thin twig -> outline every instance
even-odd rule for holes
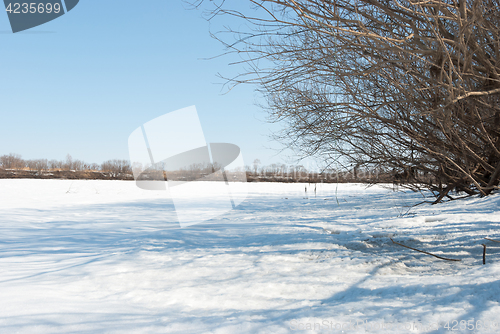
[[[459,259],[451,259],[442,257],[431,253],[413,248],[402,244],[394,241],[391,237],[390,239],[391,241],[396,244],[406,248],[412,249],[412,250],[420,252],[425,254],[430,255],[443,260],[452,261],[462,261]]]
[[[491,239],[487,238],[484,238],[484,239],[495,242],[500,243],[500,241],[498,240]]]
[[[66,193],[66,194],[70,193],[72,186],[74,182],[72,182],[69,187]]]

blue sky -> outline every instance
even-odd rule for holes
[[[28,159],[40,158],[63,159],[69,153],[76,159],[99,163],[109,159],[128,159],[127,139],[131,132],[145,122],[169,112],[196,104],[207,142],[228,142],[240,145],[246,165],[258,157],[263,163],[286,162],[286,155],[276,156],[279,145],[271,141],[268,135],[280,127],[265,123],[266,114],[255,105],[259,97],[250,86],[240,86],[225,95],[222,85],[225,81],[217,77],[218,72],[230,76],[244,69],[240,65],[228,66],[230,62],[237,60],[234,55],[205,60],[224,52],[222,45],[209,36],[209,24],[202,16],[201,10],[189,10],[181,0],[154,0],[142,1],[120,0],[82,0],[72,11],[55,20],[25,32],[12,34],[6,13],[0,14],[0,37],[2,47],[0,93],[1,99],[0,154],[17,153]]]

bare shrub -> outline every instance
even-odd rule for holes
[[[233,84],[256,83],[266,100],[271,121],[285,123],[284,131],[275,137],[304,156],[316,156],[352,170],[353,178],[358,179],[358,169],[392,169],[398,182],[415,189],[429,188],[436,192],[438,203],[453,190],[486,195],[497,189],[500,182],[500,6],[499,0],[431,0],[427,1],[315,0],[248,0],[255,7],[245,13],[231,2],[215,1],[210,16],[229,15],[244,20],[249,30],[227,31],[237,39],[216,35],[232,51],[238,53],[248,67],[248,72],[229,80]]]

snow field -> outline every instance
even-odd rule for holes
[[[342,333],[338,325],[344,324],[344,333],[447,333],[446,324],[457,320],[457,333],[498,333],[500,328],[477,329],[477,324],[500,322],[500,247],[482,238],[500,239],[499,193],[487,198],[473,198],[436,205],[411,206],[423,200],[422,194],[360,185],[318,184],[315,197],[313,184],[250,183],[248,198],[234,210],[210,221],[180,229],[173,205],[165,192],[139,190],[131,181],[0,180],[0,333]],[[389,238],[409,246],[461,261],[445,261],[393,244]],[[460,329],[460,320],[473,320],[474,329]],[[487,265],[482,265],[482,243],[487,244]]]

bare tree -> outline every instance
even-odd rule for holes
[[[84,170],[85,162],[82,161],[77,159],[72,162],[72,169],[76,171],[80,171]]]
[[[246,13],[232,8],[234,3],[221,0],[216,4],[210,16],[229,15],[245,20],[250,29],[243,31],[228,31],[236,41],[216,35],[228,48],[242,56],[249,71],[231,80],[232,84],[256,83],[266,99],[271,121],[285,123],[284,131],[276,137],[290,147],[300,150],[304,156],[318,156],[347,168],[391,168],[400,182],[415,189],[426,187],[436,191],[437,203],[453,190],[486,195],[497,189],[500,181],[500,4],[498,0],[427,0],[375,1],[367,0],[248,0],[254,7]]]
[[[48,169],[48,163],[47,159],[38,159],[34,160],[31,160],[27,162],[27,164],[32,163],[32,164],[31,168],[28,164],[28,167],[30,167],[30,170],[36,170],[39,175],[44,171],[47,171]]]
[[[255,159],[253,162],[254,172],[255,176],[257,173],[258,167],[261,163],[262,162],[258,159]]]
[[[100,170],[100,165],[96,163],[89,163],[91,164],[87,164],[87,169],[91,171],[96,171]]]
[[[121,175],[122,174],[131,173],[132,169],[128,160],[122,160],[112,159],[114,160],[109,160],[102,163],[101,166],[101,170],[105,172],[109,172],[113,177],[117,177]]]
[[[66,170],[73,170],[73,159],[71,155],[69,154],[67,154],[65,163],[63,164],[62,168]]]
[[[0,164],[3,168],[10,169],[20,169],[24,168],[26,163],[25,162],[19,154],[10,153],[9,155],[4,155],[0,157]]]
[[[27,167],[29,171],[33,171],[36,170],[37,161],[35,160],[26,160],[25,162],[25,166]]]
[[[48,162],[48,167],[52,170],[58,169],[62,169],[63,165],[63,162],[58,160],[53,159]]]

